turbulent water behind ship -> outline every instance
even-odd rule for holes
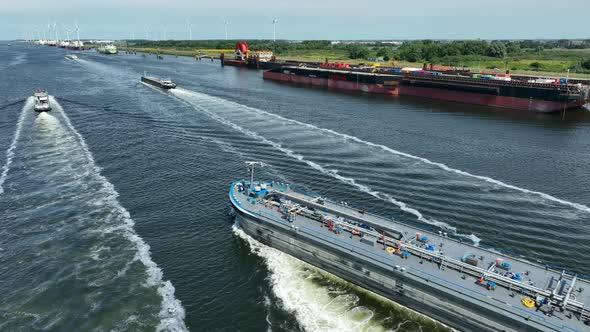
[[[226,197],[228,183],[245,175],[244,160],[260,160],[268,165],[259,171],[261,177],[283,180],[337,199],[348,201],[428,227],[452,229],[484,244],[518,252],[528,257],[589,274],[590,199],[587,191],[590,147],[586,144],[590,121],[586,112],[575,112],[562,122],[559,117],[529,115],[412,100],[349,96],[322,90],[285,86],[262,81],[259,73],[186,58],[159,60],[130,55],[104,56],[84,51],[75,62],[63,59],[64,50],[29,46],[1,48],[0,73],[9,78],[0,85],[0,149],[5,152],[0,158],[0,266],[0,329],[105,330],[143,330],[152,328],[178,330],[294,330],[353,331],[446,329],[422,316],[374,296],[263,245],[234,228]],[[56,97],[52,113],[33,113],[31,100],[24,98],[40,83]],[[173,78],[182,88],[165,92],[138,82],[142,72]]]

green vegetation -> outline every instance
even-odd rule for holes
[[[571,41],[545,41],[459,41],[441,42],[424,40],[404,43],[393,53],[396,59],[414,62],[425,62],[476,69],[494,69],[518,71],[538,71],[558,73],[563,73],[568,69],[573,73],[590,74],[590,41],[586,40],[575,43]]]
[[[370,52],[368,48],[363,46],[359,44],[351,44],[347,45],[346,49],[348,53],[348,57],[351,59],[364,59],[368,57]]]
[[[354,63],[365,62],[369,59],[380,58],[388,65],[401,66],[420,66],[424,63],[431,63],[456,67],[465,67],[474,70],[510,70],[516,73],[522,73],[562,75],[569,69],[572,76],[590,76],[590,40],[555,40],[491,41],[476,40],[458,41],[436,41],[430,40],[408,41],[400,45],[376,42],[372,43],[334,43],[324,40],[313,40],[298,42],[262,40],[248,40],[249,48],[253,50],[271,50],[281,59],[291,59],[305,61],[344,61]],[[181,55],[203,55],[218,56],[220,52],[233,53],[235,41],[216,40],[178,41],[128,41],[130,49],[155,53],[160,52]]]

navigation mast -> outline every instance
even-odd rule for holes
[[[252,192],[253,183],[254,179],[254,170],[256,165],[260,166],[261,168],[264,164],[262,162],[254,161],[246,161],[247,167],[251,174],[249,187],[249,191]]]

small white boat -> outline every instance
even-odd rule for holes
[[[38,112],[46,112],[51,110],[51,108],[49,100],[49,96],[46,90],[44,89],[38,89],[34,91],[34,110]]]
[[[65,58],[72,60],[78,59],[77,55],[73,54],[69,54],[65,56],[67,57]]]

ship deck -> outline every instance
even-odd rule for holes
[[[285,70],[291,71],[324,72],[334,74],[350,74],[390,78],[393,80],[412,80],[443,81],[460,82],[474,85],[495,86],[516,86],[540,89],[559,90],[570,90],[575,91],[583,89],[576,84],[580,83],[584,85],[584,90],[588,90],[587,82],[573,79],[568,83],[553,84],[528,82],[527,78],[533,78],[520,75],[514,75],[511,81],[496,80],[479,78],[473,78],[469,76],[453,74],[439,73],[436,75],[396,72],[387,71],[387,68],[377,68],[373,70],[353,68],[328,68],[317,66],[304,66],[284,65],[274,70],[281,73]]]
[[[557,330],[586,331],[590,329],[585,323],[588,319],[588,312],[584,304],[590,304],[590,282],[528,261],[465,243],[447,236],[422,230],[394,220],[365,212],[328,200],[319,201],[317,197],[295,191],[288,186],[270,181],[258,196],[248,196],[248,189],[238,190],[241,186],[247,186],[248,180],[231,184],[230,197],[234,206],[256,218],[327,244],[343,252],[353,253],[366,261],[389,270],[397,269],[445,289],[457,292],[474,301],[484,301],[500,311],[543,322]],[[546,299],[550,302],[540,308],[523,306],[522,300],[526,297],[533,299]],[[476,259],[477,266],[465,263],[462,259],[467,255]],[[331,220],[333,225],[343,229],[339,234],[327,226],[326,220]],[[511,267],[507,270],[496,263],[498,259],[502,262],[508,262]],[[496,283],[494,291],[486,288],[487,280]],[[307,216],[314,212],[321,215],[321,221]],[[281,198],[279,203],[268,198],[276,194]],[[352,234],[351,230],[363,231],[364,237]],[[511,273],[520,273],[521,280],[513,279]],[[371,226],[371,230],[359,227],[360,223]],[[426,242],[417,241],[423,236],[429,237]],[[402,258],[401,253],[411,253],[407,258]],[[482,283],[476,282],[481,276],[486,280]],[[400,252],[391,252],[397,247]],[[567,309],[561,311],[560,306]]]

